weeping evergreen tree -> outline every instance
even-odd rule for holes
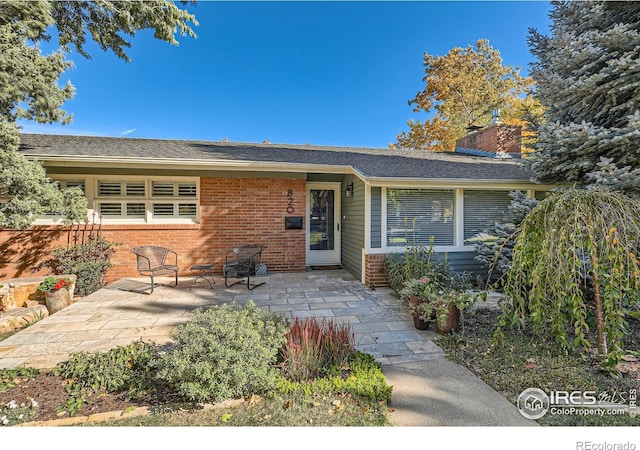
[[[602,360],[610,366],[615,365],[623,354],[623,339],[628,330],[627,319],[640,316],[640,201],[600,186],[592,189],[569,189],[557,192],[540,202],[522,222],[507,276],[505,290],[510,306],[501,317],[496,333],[497,338],[501,337],[503,327],[509,325],[522,326],[528,321],[540,335],[553,337],[564,348],[590,348],[595,346]]]
[[[543,35],[534,30],[530,30],[529,45],[532,53],[537,59],[531,66],[531,75],[536,83],[536,96],[545,108],[545,121],[538,129],[538,140],[530,160],[540,182],[574,182],[582,186],[594,180],[588,173],[600,170],[599,163],[604,162],[629,174],[640,167],[640,2],[619,2],[599,1],[579,2],[554,2],[550,16],[553,22],[550,35]]]

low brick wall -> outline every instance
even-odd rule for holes
[[[384,287],[389,287],[389,282],[387,276],[383,269],[383,264],[386,254],[365,254],[365,280],[364,284],[367,286]]]

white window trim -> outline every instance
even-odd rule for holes
[[[427,188],[419,187],[409,187],[403,186],[399,187],[389,186],[383,186],[381,194],[381,219],[382,223],[381,230],[381,240],[382,248],[378,249],[369,249],[371,254],[382,253],[392,253],[403,252],[406,246],[388,246],[387,221],[387,193],[388,189],[417,189],[415,190],[426,189],[436,191],[440,190],[449,192],[453,191],[454,195],[454,212],[453,235],[453,245],[434,245],[434,251],[438,252],[463,251],[457,246],[459,230],[458,213],[459,195],[458,191],[462,191],[461,189],[443,188],[440,189],[431,187]]]
[[[134,218],[102,216],[102,225],[159,224],[199,224],[200,212],[200,177],[138,176],[132,175],[58,175],[52,174],[48,177],[55,181],[77,181],[84,180],[85,186],[85,193],[88,203],[87,222],[93,222],[93,213],[99,214],[99,203],[145,203],[145,217]],[[98,196],[98,181],[143,181],[145,185],[145,196]],[[196,197],[165,196],[157,197],[152,196],[152,181],[159,181],[171,183],[196,183]],[[154,217],[152,211],[153,203],[171,203],[177,206],[178,203],[191,203],[196,205],[196,218],[180,217]],[[48,216],[34,220],[33,225],[61,225],[61,217]]]
[[[518,190],[525,192],[528,196],[533,198],[537,190],[520,187],[505,187],[469,186],[461,188],[425,186],[390,185],[381,187],[381,248],[371,248],[371,244],[370,233],[365,236],[365,247],[366,254],[379,254],[402,253],[406,250],[406,246],[389,246],[387,239],[387,189],[426,189],[433,190],[454,191],[454,245],[434,245],[433,250],[438,253],[470,252],[475,250],[474,245],[464,245],[464,190],[489,190],[510,192]],[[368,218],[369,226],[364,228],[369,233],[371,232],[370,215],[370,208]],[[368,186],[370,194],[371,186]]]

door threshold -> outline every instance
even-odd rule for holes
[[[332,264],[334,265],[313,265],[309,266],[310,270],[337,270],[342,269],[341,265]]]

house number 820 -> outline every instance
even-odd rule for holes
[[[294,200],[293,196],[293,192],[292,190],[288,190],[287,193],[287,202],[288,200],[286,211],[290,214],[295,212],[295,209],[293,205]]]

